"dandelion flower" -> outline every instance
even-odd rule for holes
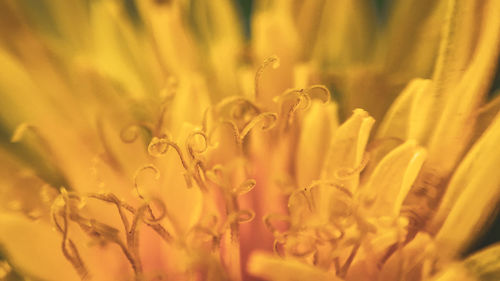
[[[463,256],[493,214],[500,198],[500,176],[495,170],[500,164],[497,145],[500,141],[500,98],[487,101],[500,53],[500,1],[400,1],[391,5],[388,16],[380,16],[371,1],[271,1],[97,0],[63,1],[8,0],[0,3],[0,90],[2,110],[0,114],[0,280],[180,280],[235,281],[258,280],[496,280],[500,278],[500,244],[495,244],[469,256]],[[249,23],[241,18],[241,5],[253,5]]]

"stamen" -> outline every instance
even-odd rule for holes
[[[248,108],[241,106],[236,106],[236,105],[232,107],[229,112],[229,117],[233,119],[234,120],[241,120],[242,122],[246,122],[249,118],[251,118],[259,113],[255,112],[248,112]]]
[[[240,97],[229,97],[223,100],[216,106],[215,111],[220,118],[222,124],[229,122],[233,122],[236,128],[238,128],[238,133],[240,127],[249,122],[261,113],[260,108],[250,100]]]
[[[222,177],[223,179],[223,166],[221,165],[215,165],[212,169],[206,172],[206,176],[208,180],[219,186],[223,186],[224,185],[223,182]]]
[[[276,226],[274,226],[274,222],[280,221],[288,223],[290,223],[291,218],[287,215],[279,214],[273,213],[275,214],[268,214],[263,217],[263,221],[265,226],[274,236],[281,235],[282,235]]]
[[[101,194],[89,194],[88,196],[91,198],[99,199],[103,201],[115,204],[119,213],[123,225],[126,232],[130,231],[129,230],[129,223],[127,218],[123,212],[123,207],[124,207],[129,211],[135,212],[135,211],[132,207],[125,204],[120,200],[113,194],[105,194],[107,195]]]
[[[160,136],[163,128],[164,126],[164,122],[165,116],[167,112],[167,107],[165,104],[167,99],[166,98],[163,102],[163,103],[160,108],[161,108],[160,113],[159,113],[155,128],[154,132],[153,130],[152,132],[154,136]]]
[[[285,251],[284,247],[286,242],[286,233],[285,233],[281,236],[276,238],[273,243],[273,253],[281,257],[285,257]]]
[[[324,225],[324,226],[316,228],[315,233],[318,240],[322,242],[329,242],[341,239],[342,239],[343,236],[344,238],[345,232],[339,228],[335,227],[331,225]]]
[[[238,210],[229,214],[228,215],[225,225],[226,228],[234,223],[244,223],[249,222],[253,220],[255,216],[254,212],[250,210]]]
[[[156,198],[152,198],[160,207],[160,215],[156,218],[153,213],[152,210],[148,210],[150,218],[143,218],[145,223],[155,231],[165,242],[170,243],[172,240],[172,236],[166,231],[164,227],[159,224],[159,221],[168,216],[167,215],[165,204],[160,200]],[[92,193],[87,195],[88,197],[111,203],[116,204],[120,213],[120,216],[124,225],[125,232],[129,232],[130,229],[128,225],[128,221],[123,213],[121,213],[122,208],[134,215],[136,214],[136,209],[125,202],[120,200],[113,194],[98,194]]]
[[[159,217],[155,217],[149,204],[145,203],[137,210],[131,206],[120,200],[113,194],[101,194],[91,193],[86,196],[92,198],[116,205],[122,221],[125,231],[126,245],[119,236],[119,230],[113,227],[92,218],[88,219],[83,217],[78,214],[78,209],[74,203],[70,204],[71,200],[84,201],[81,197],[74,193],[69,193],[62,187],[60,194],[54,202],[51,209],[52,213],[52,217],[58,231],[63,234],[63,238],[62,249],[63,253],[80,275],[82,279],[88,278],[88,272],[85,267],[75,245],[68,235],[68,226],[69,220],[76,222],[85,233],[104,242],[108,241],[117,244],[129,261],[134,272],[136,280],[142,280],[142,266],[139,254],[139,224],[142,220],[149,226],[166,242],[170,243],[172,239],[170,235],[159,222],[162,218],[166,216],[166,208],[160,200],[152,199],[159,208],[161,213]],[[122,210],[128,210],[133,216],[131,225]],[[152,169],[155,173],[159,174],[157,170],[154,166],[150,165],[142,168],[139,172],[148,169]],[[137,180],[135,181],[136,190],[138,188]],[[148,218],[144,213],[149,211]],[[139,197],[144,198],[139,192]],[[58,217],[62,217],[62,223]]]
[[[186,146],[190,155],[192,159],[195,159],[197,154],[201,154],[207,151],[208,147],[208,139],[206,135],[203,131],[195,131],[190,134],[187,138],[186,142]],[[203,140],[200,148],[200,143],[201,142],[196,140],[197,135],[198,136],[200,136]]]
[[[92,219],[88,220],[88,224],[89,223],[93,233],[97,234],[100,238],[101,237],[111,240],[115,240],[119,233],[119,230],[115,228],[104,223],[98,221],[94,219]],[[79,216],[75,216],[75,221],[81,220],[85,220],[85,219]]]
[[[236,196],[239,196],[247,193],[252,190],[255,186],[256,185],[256,181],[253,179],[247,179],[241,184],[239,186],[232,189],[232,193]]]
[[[300,189],[296,190],[290,195],[290,199],[297,196],[302,196],[307,204],[308,209],[310,212],[314,211],[314,203],[313,203],[311,198],[309,195],[309,190],[311,189],[303,188],[305,189]]]
[[[277,119],[278,118],[276,113],[269,112],[265,112],[260,114],[251,120],[242,130],[239,136],[241,142],[243,141],[246,136],[257,124],[262,123],[261,130],[266,131],[272,129],[276,123]]]
[[[256,114],[261,113],[260,109],[255,103],[248,99],[244,98],[240,96],[232,96],[225,98],[218,103],[215,108],[215,111],[220,113],[223,112],[226,107],[230,107],[234,109],[236,107],[245,106],[251,108]]]
[[[167,144],[174,148],[178,155],[182,165],[187,171],[189,168],[186,161],[185,160],[182,152],[179,146],[174,142],[168,141]]]
[[[327,185],[335,188],[340,191],[344,193],[351,198],[353,197],[353,194],[346,188],[342,185],[339,184],[334,181],[322,180],[316,180],[318,181],[313,181],[307,188],[307,190],[309,190],[314,187],[322,185]]]
[[[52,218],[57,230],[63,235],[63,238],[61,246],[62,252],[65,257],[72,265],[79,275],[82,280],[87,280],[90,276],[88,271],[74,243],[68,236],[69,212],[69,208],[68,203],[69,199],[67,191],[63,188],[61,188],[59,197],[54,202],[51,208]],[[58,215],[62,217],[63,220],[62,223],[58,221],[57,217]]]
[[[237,222],[240,223],[244,223],[252,221],[255,217],[255,212],[251,210],[238,210],[237,213]]]
[[[369,153],[365,153],[361,162],[357,167],[353,168],[346,168],[348,167],[340,168],[335,171],[334,175],[336,179],[341,180],[345,180],[357,175],[358,174],[365,168],[368,163],[370,159],[370,155]]]
[[[275,69],[279,67],[279,58],[275,55],[274,55],[265,59],[261,66],[258,69],[256,73],[254,82],[255,86],[255,99],[258,99],[260,95],[261,89],[261,78],[264,71],[269,65],[272,65],[272,68]]]
[[[93,237],[98,238],[104,241],[108,241],[117,244],[121,249],[124,254],[129,261],[134,272],[137,280],[139,280],[139,278],[142,274],[142,266],[138,257],[137,251],[136,244],[130,243],[135,241],[135,236],[129,233],[136,233],[130,231],[135,231],[136,227],[133,222],[129,232],[126,232],[127,246],[119,237],[119,231],[113,227],[98,221],[94,219],[87,219],[82,217],[77,214],[74,214],[73,219],[89,236]]]
[[[230,120],[224,120],[220,122],[223,124],[229,125],[233,133],[234,139],[235,137],[235,141],[240,147],[242,144],[241,138],[240,136],[240,132],[238,127],[234,121]]]
[[[282,94],[273,98],[273,101],[281,105],[287,100],[293,98],[297,98],[304,93],[304,89],[300,88],[292,88],[294,89],[289,89],[285,90]]]
[[[185,172],[184,174],[183,172],[184,179],[186,183],[187,188],[189,189],[193,187],[193,184],[191,175],[189,173]]]
[[[139,223],[143,217],[145,212],[147,208],[147,204],[146,203],[142,205],[141,205],[134,215],[130,229],[128,233],[129,233],[129,238],[134,238],[134,236],[136,233],[137,232]],[[137,242],[135,241],[130,241],[135,243]]]
[[[205,109],[203,116],[202,123],[202,127],[201,131],[205,133],[207,133],[208,129],[208,121],[210,112],[212,108],[210,107],[209,107]]]
[[[164,203],[160,199],[152,197],[151,201],[156,203],[159,207],[160,211],[160,216],[155,216],[150,204],[146,203],[146,208],[149,214],[149,218],[143,218],[146,224],[147,224],[161,236],[166,242],[171,242],[172,238],[170,234],[163,226],[159,225],[159,222],[168,215],[167,213],[167,209]],[[134,177],[134,184],[136,191],[138,195],[142,200],[146,201],[146,200],[139,191],[139,186],[137,183],[137,177],[139,174],[141,172],[148,169],[152,169],[155,173],[155,180],[159,179],[160,175],[159,170],[155,166],[151,164],[143,167],[137,171]],[[134,211],[132,213],[136,215],[138,213]],[[170,222],[173,220],[169,218]]]
[[[294,237],[296,239],[292,239],[288,240],[289,244],[291,241],[292,245],[288,247],[287,248],[288,252],[294,256],[299,257],[304,257],[309,255],[316,251],[317,251],[315,242],[314,241],[311,237],[307,237],[304,235],[298,235],[300,236]]]
[[[159,157],[165,155],[167,152],[169,147],[168,142],[168,138],[163,138],[153,137],[148,146],[148,152],[151,156],[155,157]]]
[[[147,170],[152,170],[154,173],[154,179],[157,180],[160,178],[160,173],[157,167],[152,164],[150,164],[142,167],[136,171],[133,177],[134,185],[136,191],[139,197],[140,198],[144,200],[146,199],[144,198],[139,190],[138,178],[141,173]]]
[[[281,110],[281,115],[286,117],[285,129],[293,123],[293,119],[294,115],[297,110],[306,110],[310,107],[311,103],[311,98],[307,91],[303,89],[289,89],[279,96],[278,96],[273,100],[278,103]],[[291,104],[285,102],[292,100],[294,100]]]
[[[206,181],[206,177],[205,176],[206,170],[204,164],[201,160],[197,159],[196,159],[193,165],[194,166],[194,170],[195,176],[197,176],[203,183]]]
[[[325,104],[329,102],[331,98],[331,94],[327,87],[326,87],[323,85],[313,85],[308,88],[304,91],[312,98],[317,98],[320,100]],[[319,92],[323,94],[318,94],[317,95],[318,91],[313,91],[315,90],[320,90]]]
[[[92,198],[111,203],[116,204],[120,204],[120,206],[131,213],[135,213],[135,208],[125,202],[122,201],[117,198],[116,195],[109,193],[90,193],[86,195],[88,198]]]
[[[187,235],[189,241],[194,241],[191,243],[202,241],[207,242],[211,241],[211,250],[212,250],[216,249],[220,242],[221,236],[222,235],[215,230],[211,228],[204,226],[198,225],[192,228],[191,228]]]
[[[157,198],[151,198],[151,203],[155,202],[154,203],[157,207],[158,210],[159,208],[159,215],[154,216],[152,209],[148,203],[148,215],[149,217],[146,216],[143,218],[145,223],[149,225],[158,224],[163,218],[167,217],[167,210],[165,205],[162,200],[161,200]]]

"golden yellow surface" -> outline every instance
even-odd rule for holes
[[[463,256],[491,220],[500,202],[500,98],[487,98],[498,66],[500,47],[500,0],[381,1],[389,5],[384,16],[373,0],[254,0],[246,33],[241,1],[215,0],[5,0],[0,3],[0,280],[69,281],[73,280],[280,281],[436,280],[500,280],[500,243],[468,256]]]

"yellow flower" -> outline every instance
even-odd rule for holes
[[[392,6],[386,22],[368,1],[254,1],[249,36],[245,37],[236,1],[143,0],[139,1],[97,0],[8,0],[0,3],[0,93],[3,107],[0,113],[1,174],[0,189],[0,279],[11,280],[281,280],[489,280],[500,278],[500,244],[496,244],[462,260],[462,256],[492,215],[500,198],[500,178],[494,169],[500,165],[496,144],[500,142],[500,98],[486,102],[500,52],[500,0],[399,1]]]

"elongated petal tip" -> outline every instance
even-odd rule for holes
[[[250,274],[271,281],[301,281],[305,280],[328,281],[337,281],[341,279],[336,278],[331,274],[317,268],[292,259],[284,259],[264,253],[257,252],[253,254],[250,258],[247,269]]]

